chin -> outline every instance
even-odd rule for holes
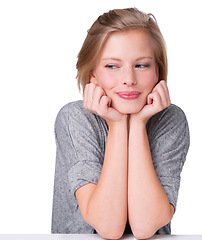
[[[112,100],[112,107],[118,111],[123,114],[134,114],[140,112],[143,107],[145,106],[147,99],[146,100],[146,95],[145,95],[140,98],[133,100],[124,100],[115,98],[111,98]]]
[[[114,108],[116,109],[116,110],[123,114],[134,114],[139,112],[143,107],[144,106],[131,106],[133,107],[127,106],[118,106]]]

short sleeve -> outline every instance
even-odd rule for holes
[[[102,167],[103,157],[103,144],[101,140],[101,136],[102,132],[99,129],[99,124],[96,118],[96,116],[85,109],[81,106],[75,103],[71,103],[61,109],[56,119],[55,126],[55,131],[57,151],[57,162],[60,162],[60,168],[65,168],[66,175],[64,177],[69,182],[71,191],[73,193],[80,187],[86,184],[91,182],[97,184],[99,179]]]
[[[166,193],[170,203],[176,208],[179,188],[180,186],[181,172],[186,159],[190,141],[189,130],[187,120],[185,115],[183,111],[178,107],[172,104],[170,107],[159,113],[149,120],[147,127],[151,153],[154,166],[157,176],[163,188]]]

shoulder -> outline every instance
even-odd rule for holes
[[[93,114],[84,108],[82,99],[78,101],[71,102],[63,106],[60,110],[56,118],[56,124],[59,121],[63,120],[64,121],[71,120],[72,118],[76,120],[76,119],[80,121],[81,120],[83,120],[87,118],[94,118]]]
[[[187,119],[185,114],[183,110],[179,107],[173,104],[172,103],[169,107],[158,113],[148,120],[147,127],[150,128],[158,127],[158,128],[162,126],[164,127],[173,125],[174,126],[182,123],[186,123],[187,125]]]
[[[56,118],[55,125],[56,130],[58,129],[56,128],[67,127],[73,129],[78,129],[78,131],[96,130],[100,128],[100,125],[104,126],[106,124],[105,123],[104,119],[103,119],[84,108],[82,99],[78,101],[71,102],[63,106],[60,110]]]
[[[156,124],[154,123],[164,124],[164,123],[168,124],[168,122],[172,123],[174,125],[175,123],[182,122],[187,122],[186,116],[183,110],[179,107],[173,104],[172,103],[169,107],[158,113],[151,118],[148,122],[148,124]]]
[[[70,102],[65,105],[60,109],[58,114],[57,117],[57,118],[63,116],[76,115],[74,114],[78,115],[82,115],[86,113],[87,113],[87,111],[83,106],[83,101],[81,100],[77,100],[79,101]]]

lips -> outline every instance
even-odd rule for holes
[[[133,100],[138,98],[140,96],[141,92],[133,91],[126,91],[122,92],[117,92],[118,96],[123,99],[129,100]]]

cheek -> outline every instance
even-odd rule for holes
[[[141,78],[141,84],[142,86],[148,93],[151,92],[154,87],[158,81],[158,77],[155,72],[149,72],[144,74],[141,76],[142,80]]]
[[[111,76],[108,74],[103,74],[99,76],[98,81],[98,85],[104,89],[107,94],[108,92],[108,91],[114,87],[115,87],[117,81],[114,80],[113,76]]]

